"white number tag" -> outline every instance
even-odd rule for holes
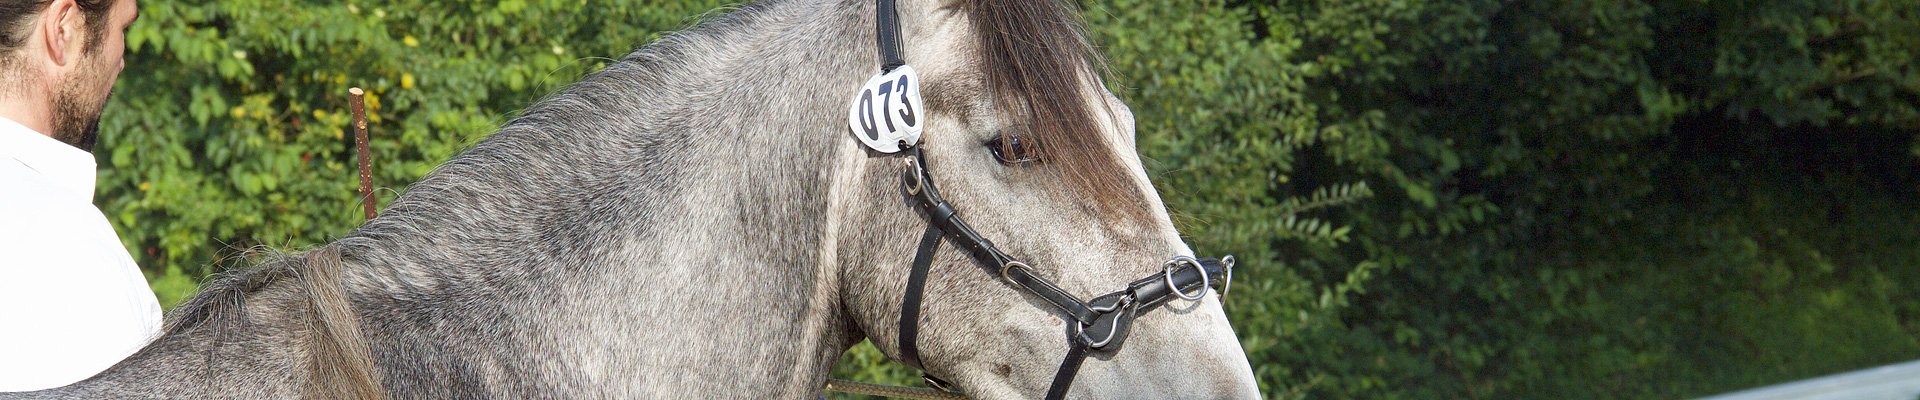
[[[902,65],[891,72],[877,75],[867,81],[859,93],[854,96],[850,109],[848,125],[853,134],[869,147],[884,153],[893,153],[901,150],[901,144],[916,145],[921,134],[925,116],[916,72],[910,66]]]

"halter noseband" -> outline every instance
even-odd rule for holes
[[[927,172],[927,165],[922,148],[902,141],[900,148],[910,153],[903,176],[905,190],[929,220],[912,264],[901,312],[898,343],[901,357],[908,364],[924,370],[917,345],[919,314],[927,275],[938,245],[948,236],[975,259],[994,268],[1002,279],[1016,288],[1043,299],[1071,318],[1066,334],[1070,347],[1048,390],[1047,399],[1063,399],[1088,352],[1114,351],[1120,348],[1137,314],[1158,306],[1175,297],[1191,300],[1200,300],[1212,285],[1221,283],[1223,296],[1230,282],[1234,258],[1230,255],[1218,259],[1178,256],[1165,262],[1161,272],[1129,283],[1126,288],[1084,301],[1034,273],[1032,267],[1004,253],[964,222],[953,207],[941,198]],[[899,47],[901,39],[893,0],[877,0],[877,37],[884,74],[904,65]],[[929,385],[941,390],[951,391],[949,384],[930,375],[923,375]]]

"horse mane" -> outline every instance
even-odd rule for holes
[[[311,381],[306,386],[305,398],[314,399],[342,399],[375,400],[384,398],[384,391],[378,380],[371,357],[371,350],[360,331],[359,321],[342,289],[340,272],[343,266],[338,248],[328,246],[306,253],[307,264],[300,283],[306,293],[310,308],[306,317],[311,335],[306,342]]]
[[[377,400],[386,398],[371,358],[370,348],[360,330],[360,324],[341,286],[342,265],[339,248],[327,246],[297,255],[273,255],[268,261],[230,273],[208,283],[199,295],[175,308],[169,316],[164,330],[167,335],[182,335],[194,328],[208,329],[216,344],[229,341],[231,335],[242,330],[246,317],[244,308],[248,297],[276,283],[292,280],[306,300],[303,312],[286,316],[304,324],[306,332],[301,339],[310,381],[304,385],[303,397],[308,399]],[[213,357],[215,352],[209,350],[208,357]]]
[[[967,7],[980,50],[977,68],[984,73],[989,91],[1001,111],[1026,122],[1022,128],[1002,131],[1003,138],[1025,132],[1047,170],[1065,183],[1064,187],[1093,202],[1101,214],[1125,221],[1145,221],[1150,209],[1145,196],[1128,176],[1126,164],[1110,148],[1101,132],[1098,118],[1106,117],[1118,124],[1117,117],[1106,108],[1096,109],[1086,99],[1097,98],[1104,104],[1107,98],[1084,84],[1109,74],[1106,63],[1086,36],[1080,10],[1071,2],[1062,0],[969,0]]]

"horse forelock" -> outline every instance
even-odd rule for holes
[[[987,94],[992,94],[997,108],[1020,121],[1019,127],[1002,131],[1002,138],[1024,134],[1046,169],[1066,184],[1065,189],[1092,201],[1101,214],[1119,221],[1145,221],[1150,213],[1147,198],[1127,171],[1120,143],[1108,140],[1102,129],[1102,118],[1117,122],[1118,115],[1101,106],[1108,98],[1097,85],[1108,71],[1105,62],[1087,37],[1077,6],[1063,0],[966,0],[978,47],[977,69],[985,76]],[[1010,147],[1012,140],[1002,140]]]

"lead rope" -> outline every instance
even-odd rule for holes
[[[827,391],[897,398],[924,400],[952,400],[969,399],[965,396],[957,393],[940,391],[933,389],[876,384],[838,379],[829,379],[824,388]]]

